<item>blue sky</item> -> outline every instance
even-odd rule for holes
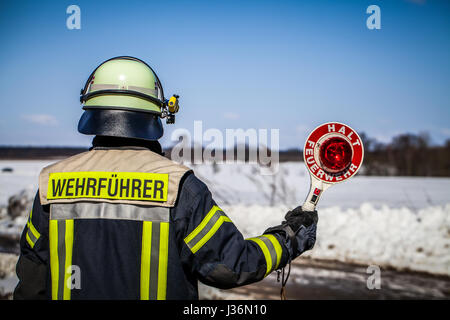
[[[0,35],[2,40],[0,86],[1,100],[0,145],[72,145],[87,146],[92,138],[77,133],[76,126],[82,111],[79,104],[79,91],[92,70],[104,60],[117,55],[132,55],[147,61],[158,73],[167,96],[177,92],[181,97],[181,109],[175,125],[167,126],[163,145],[170,145],[170,133],[177,128],[192,130],[194,120],[203,120],[203,129],[280,129],[280,148],[302,148],[307,132],[326,120],[343,122],[382,141],[388,141],[395,134],[429,132],[434,143],[441,143],[450,137],[450,3],[446,1],[412,0],[380,1],[223,1],[2,1],[0,5]],[[68,30],[66,26],[66,8],[73,3],[81,8],[81,30]],[[366,8],[373,3],[381,8],[381,30],[369,30],[366,26]]]

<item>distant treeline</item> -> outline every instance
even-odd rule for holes
[[[363,141],[365,150],[364,166],[363,175],[392,176],[437,176],[446,177],[450,176],[450,138],[441,146],[431,145],[429,136],[425,133],[417,135],[413,134],[401,134],[396,136],[388,143],[382,143],[369,137],[364,133],[360,136]]]
[[[78,147],[34,147],[4,146],[0,146],[0,159],[5,160],[31,160],[46,159],[65,158],[88,150],[88,148]]]
[[[450,139],[440,146],[432,145],[429,137],[426,133],[418,134],[401,134],[396,136],[388,143],[383,143],[369,137],[364,132],[360,136],[363,142],[365,151],[363,167],[358,174],[373,176],[431,176],[450,177]],[[303,161],[303,152],[299,149],[284,150],[279,152],[279,162]],[[245,147],[245,153],[241,153],[238,157],[237,147],[235,145],[234,152],[234,158],[243,161],[248,161],[250,153],[248,146]],[[262,155],[271,158],[271,154],[270,150],[262,150]],[[224,157],[226,159],[226,152],[222,150]],[[192,161],[194,152],[190,151]],[[165,151],[170,155],[170,149]],[[252,154],[259,154],[253,150]]]
[[[364,143],[365,153],[363,168],[361,169],[360,174],[378,176],[433,176],[450,177],[450,139],[443,145],[439,146],[431,145],[429,136],[426,134],[403,134],[396,136],[388,143],[382,143],[362,133],[360,136]],[[87,150],[89,148],[77,147],[20,147],[0,146],[0,159],[20,160],[35,159],[44,159],[65,158]],[[279,151],[279,162],[296,161],[300,161],[303,159],[302,150],[296,149]],[[244,154],[238,160],[248,161],[250,153],[256,153],[246,145]],[[171,152],[171,148],[165,148],[165,153],[166,157],[170,158]],[[270,150],[263,150],[262,154],[271,157]],[[195,155],[193,150],[188,150],[191,155],[191,161]],[[223,152],[223,158],[226,159],[226,151],[216,151]],[[233,159],[237,158],[236,146]]]

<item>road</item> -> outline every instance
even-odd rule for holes
[[[371,274],[366,273],[367,266],[363,266],[331,261],[304,259],[298,259],[292,264],[290,277],[286,289],[286,297],[290,300],[321,299],[450,299],[450,277],[439,276],[416,272],[381,269],[381,288],[369,290],[367,286],[367,279]],[[249,300],[257,299],[266,300],[279,300],[281,284],[277,280],[277,274],[274,272],[261,282],[229,290],[222,290],[200,286],[200,299],[226,299]],[[0,279],[0,300],[11,298],[11,294],[17,280],[16,276],[10,275],[6,278]],[[9,274],[13,268],[9,266]]]
[[[373,274],[366,273],[368,267],[337,262],[312,260],[308,259],[300,259],[292,264],[291,273],[286,289],[286,297],[293,300],[302,299],[450,299],[450,277],[432,275],[424,273],[390,270],[381,268],[381,288],[369,290],[367,286],[367,278]],[[221,290],[216,298],[237,299],[260,299],[264,300],[271,299],[279,300],[281,284],[277,280],[277,274],[273,273],[261,282],[246,286],[229,290]]]

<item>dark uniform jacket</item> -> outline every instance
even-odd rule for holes
[[[14,293],[14,299],[198,299],[197,284],[199,280],[205,284],[220,288],[231,288],[259,281],[276,269],[282,268],[289,260],[288,244],[281,234],[269,234],[245,239],[230,219],[214,200],[206,185],[196,177],[192,171],[144,147],[98,147],[45,168],[40,175],[39,189],[20,242],[21,252],[17,267],[19,282]]]

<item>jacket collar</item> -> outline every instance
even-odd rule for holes
[[[147,149],[161,155],[165,155],[160,144],[158,141],[152,141],[140,139],[126,138],[119,137],[101,136],[95,136],[92,142],[92,147],[88,150],[97,149],[104,149],[102,148],[111,149],[118,148],[122,149],[126,149],[130,148],[135,149],[135,148],[142,149]]]

